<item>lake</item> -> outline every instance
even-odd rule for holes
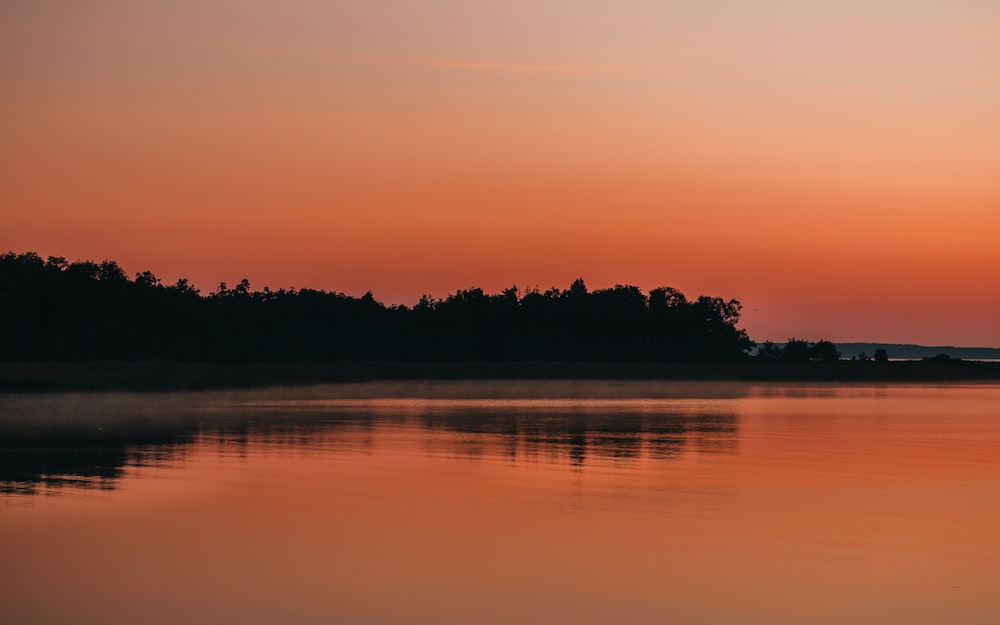
[[[5,622],[14,624],[483,624],[618,623],[747,624],[994,624],[1000,621],[1000,385],[864,385],[533,381],[529,382],[399,382],[252,390],[227,393],[0,395],[0,604]]]

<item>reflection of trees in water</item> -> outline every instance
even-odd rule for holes
[[[147,414],[113,414],[87,418],[84,425],[63,421],[34,423],[28,420],[0,422],[0,493],[26,494],[55,493],[68,488],[111,490],[117,488],[129,467],[156,467],[175,463],[183,459],[195,442],[214,442],[227,453],[245,456],[251,444],[288,448],[307,448],[336,441],[341,432],[354,432],[347,445],[372,445],[372,436],[378,417],[369,412],[333,413],[329,411],[255,411],[239,412],[230,410],[215,414],[209,412],[159,413],[152,417]]]
[[[284,408],[260,410],[244,413],[237,417],[225,416],[203,422],[201,428],[201,437],[207,441],[213,441],[220,446],[247,448],[251,443],[276,447],[307,448],[336,444],[347,431],[355,435],[350,437],[350,444],[364,443],[367,439],[369,447],[373,441],[373,434],[380,420],[377,415],[370,412],[346,411],[333,412],[328,409],[292,410]]]
[[[186,447],[198,434],[198,422],[186,399],[181,406],[179,396],[140,396],[124,394],[69,394],[0,396],[0,492],[17,493],[56,493],[68,488],[113,490],[130,466],[157,466],[174,462],[182,456]]]
[[[731,453],[737,445],[738,421],[734,414],[698,412],[693,414],[649,412],[475,408],[393,410],[319,407],[286,407],[207,411],[129,419],[119,416],[100,427],[91,421],[87,426],[48,425],[25,429],[24,424],[0,423],[0,492],[22,494],[54,493],[69,488],[110,490],[116,488],[129,467],[162,466],[181,461],[195,442],[215,443],[221,452],[245,457],[251,447],[335,453],[373,449],[379,437],[399,427],[417,428],[430,435],[421,436],[430,454],[471,458],[494,457],[516,462],[544,460],[581,468],[595,459],[630,462],[643,457],[665,461],[682,453]]]
[[[428,413],[421,416],[421,424],[431,431],[443,430],[457,434],[437,443],[443,450],[469,457],[488,455],[508,457],[514,461],[547,458],[554,462],[582,466],[592,457],[615,460],[633,460],[644,456],[654,459],[667,459],[687,450],[699,453],[732,453],[737,446],[738,421],[734,414],[702,413],[691,414],[636,412],[488,412],[464,410]]]
[[[185,447],[193,440],[190,434],[184,433],[153,440],[127,442],[117,439],[102,442],[94,440],[76,444],[44,444],[40,441],[11,443],[0,446],[0,492],[27,494],[36,494],[41,486],[49,493],[66,488],[109,490],[116,488],[119,480],[124,476],[126,467],[161,466],[175,462],[183,457]]]

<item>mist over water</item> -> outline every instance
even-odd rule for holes
[[[3,396],[0,437],[6,448],[6,460],[0,463],[0,489],[11,492],[32,493],[40,486],[52,487],[51,494],[66,487],[113,489],[127,466],[139,466],[181,455],[197,442],[211,439],[224,446],[285,441],[301,449],[321,440],[331,443],[358,431],[423,430],[430,440],[440,438],[457,450],[493,449],[503,442],[504,454],[540,449],[571,451],[574,464],[583,464],[588,447],[620,457],[636,456],[644,443],[650,455],[668,454],[671,446],[682,447],[697,433],[733,431],[733,418],[719,402],[748,393],[746,385],[655,384],[644,382],[573,381],[567,382],[383,382],[223,392],[165,393],[79,393]]]
[[[320,623],[549,623],[554,621],[656,623],[991,623],[1000,608],[994,592],[1000,579],[1000,385],[893,386],[575,381],[370,383],[201,393],[0,395],[0,600],[17,623]]]

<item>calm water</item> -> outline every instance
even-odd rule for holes
[[[1000,385],[887,386],[607,383],[397,383],[222,393],[0,396],[0,621],[15,624],[279,623],[438,624],[584,623],[781,624],[991,624],[1000,623]]]

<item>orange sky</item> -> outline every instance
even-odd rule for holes
[[[581,275],[592,289],[620,282],[738,298],[746,305],[745,326],[756,340],[797,337],[1000,346],[1000,5],[992,1],[703,2],[550,0],[538,2],[359,2],[202,0],[155,3],[9,0],[0,7],[0,249],[120,262],[130,273],[148,268],[168,282],[186,276],[205,291],[246,276],[254,287],[306,286],[360,294],[370,289],[383,302],[413,304],[422,292],[440,296],[473,285],[496,291],[513,284],[564,287]]]

